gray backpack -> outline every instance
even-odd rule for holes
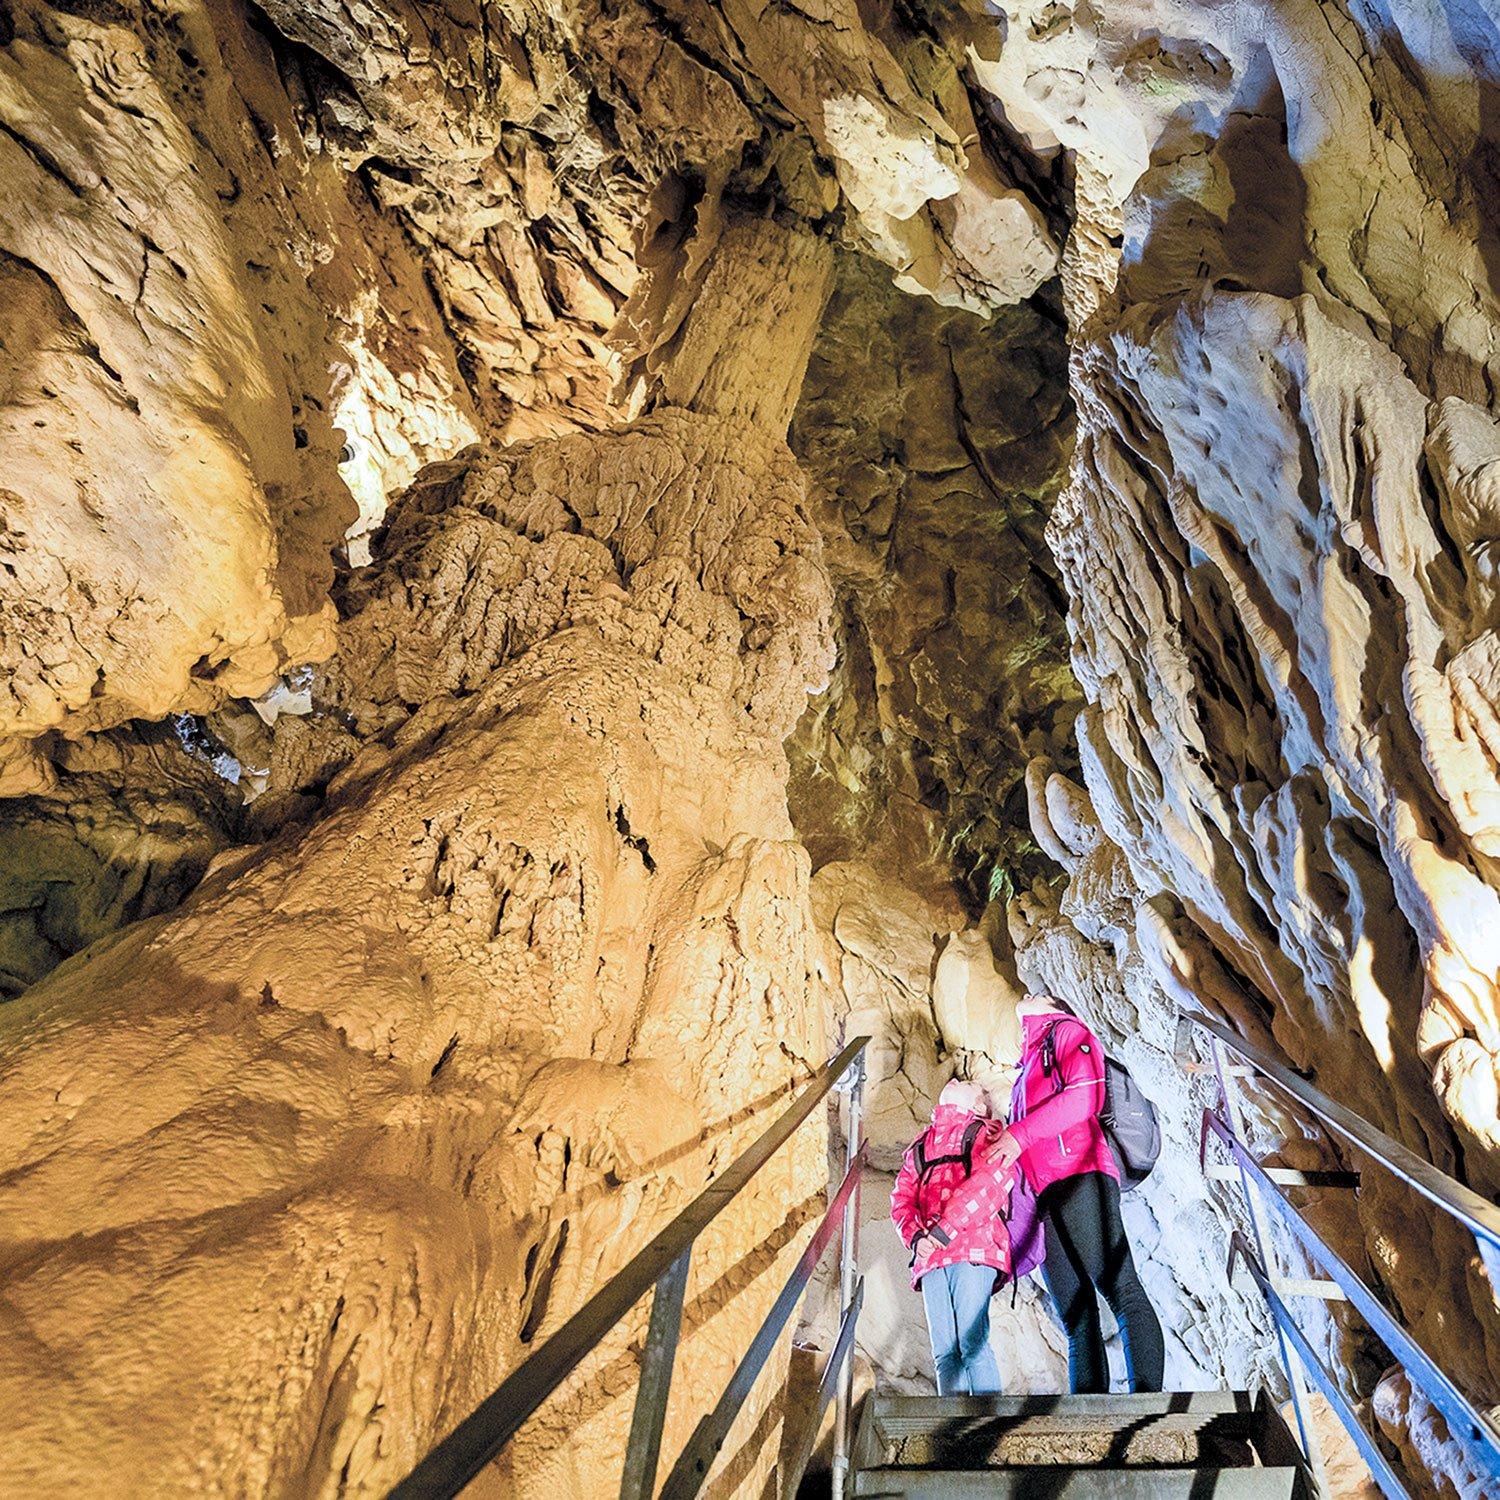
[[[1100,1123],[1120,1170],[1121,1192],[1133,1191],[1149,1176],[1159,1157],[1161,1149],[1161,1132],[1156,1106],[1143,1094],[1126,1066],[1105,1052],[1105,1100],[1099,1114]],[[1056,1066],[1055,1022],[1044,1038],[1041,1058],[1044,1076],[1051,1076]]]

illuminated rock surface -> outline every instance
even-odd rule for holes
[[[1443,1169],[1500,1192],[1500,363],[1495,283],[1500,22],[1482,5],[1286,0],[1213,7],[1162,0],[970,0],[887,8],[598,0],[562,7],[12,1],[0,13],[0,986],[0,1210],[0,1465],[28,1493],[88,1492],[377,1493],[612,1271],[755,1127],[741,1112],[821,1058],[845,1024],[875,1028],[868,1355],[885,1378],[915,1387],[927,1366],[877,1185],[954,1069],[1004,1082],[1019,987],[1043,983],[1087,1013],[1165,1109],[1169,1154],[1131,1220],[1182,1383],[1240,1383],[1270,1365],[1263,1316],[1221,1277],[1233,1199],[1205,1190],[1192,1160],[1203,1087],[1171,1060],[1181,1008],[1215,1010]],[[1473,1248],[1377,1175],[1313,1214],[1483,1405],[1500,1404],[1500,1319]],[[723,1376],[814,1217],[825,1148],[813,1132],[700,1253],[679,1390]],[[521,1440],[492,1490],[590,1494],[611,1483],[633,1384],[636,1319]],[[1393,1447],[1455,1494],[1481,1493],[1445,1431],[1348,1316],[1316,1310],[1308,1327]],[[760,1493],[780,1417],[772,1379],[732,1441],[721,1492]],[[1028,1291],[1001,1359],[1013,1385],[1057,1383],[1059,1337]],[[1323,1146],[1267,1106],[1252,1127],[1289,1164],[1327,1163]]]
[[[153,1492],[383,1491],[759,1128],[743,1111],[823,1058],[825,1005],[808,905],[809,864],[786,818],[781,736],[829,666],[829,590],[800,472],[777,431],[735,411],[752,387],[722,389],[698,411],[665,408],[612,435],[555,438],[445,466],[399,501],[366,603],[350,612],[338,684],[367,746],[335,780],[317,823],[221,861],[179,913],[138,925],[31,988],[5,1010],[4,1340],[0,1382],[18,1413],[2,1445],[5,1470],[22,1491],[104,1492],[127,1466],[148,1474]],[[810,1130],[713,1229],[695,1265],[679,1380],[721,1385],[802,1243],[822,1186],[823,1144]],[[487,1481],[494,1493],[597,1493],[624,1439],[636,1319],[576,1378]],[[738,284],[783,296],[776,332],[793,360],[800,321],[806,357],[829,262],[818,243],[766,226],[724,241]],[[667,1430],[670,1453],[695,1419],[680,1407]],[[775,1452],[749,1448],[747,1484]]]

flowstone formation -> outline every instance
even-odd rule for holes
[[[733,331],[737,353],[681,399],[606,437],[575,435],[467,457],[429,472],[398,503],[339,661],[341,693],[367,745],[333,782],[314,826],[222,860],[178,914],[141,923],[35,985],[5,1009],[0,1233],[8,1336],[0,1345],[0,1384],[13,1411],[0,1462],[24,1492],[106,1492],[131,1473],[154,1492],[382,1492],[744,1145],[826,1048],[804,854],[787,822],[781,737],[829,667],[829,587],[777,391],[810,346],[830,261],[825,244],[762,220],[722,235],[700,307],[677,336],[689,368],[701,325]],[[721,1387],[804,1241],[826,1187],[824,1143],[807,1130],[707,1234],[695,1258],[677,1377],[686,1389]],[[483,1480],[493,1494],[595,1493],[613,1479],[633,1393],[644,1307],[612,1336]],[[774,1364],[727,1463],[747,1489],[758,1486],[775,1454]],[[666,1429],[668,1461],[698,1415],[680,1403]]]
[[[18,0],[0,26],[0,272],[5,284],[0,418],[13,462],[5,480],[0,795],[47,789],[54,741],[263,695],[287,669],[333,652],[332,548],[360,564],[389,492],[487,431],[507,439],[607,426],[640,412],[664,316],[681,317],[705,271],[703,224],[723,220],[726,193],[774,202],[877,253],[910,288],[983,311],[1025,297],[1056,270],[1057,246],[1043,212],[1007,174],[995,123],[975,119],[958,50],[886,16],[868,24],[846,3],[820,21],[795,12],[589,3],[584,9],[374,6],[353,17],[333,7],[140,0],[100,9]]]
[[[17,460],[5,474],[0,659],[10,666],[0,740],[16,879],[6,885],[4,1025],[0,1384],[17,1410],[2,1462],[28,1492],[105,1490],[131,1475],[154,1491],[380,1493],[729,1160],[828,1046],[805,857],[787,817],[783,739],[832,666],[831,593],[806,481],[784,442],[828,280],[831,240],[875,254],[906,288],[982,312],[1027,296],[1056,269],[1056,209],[1017,187],[1000,125],[974,117],[958,50],[892,17],[624,9],[342,12],[143,2],[114,8],[13,5],[0,20],[0,157],[9,167],[0,235],[12,288],[1,404]],[[826,1187],[824,1142],[810,1129],[697,1246],[678,1389],[720,1387],[818,1213]],[[595,1493],[616,1474],[638,1359],[640,1308],[482,1481],[492,1493]],[[757,1494],[775,1454],[783,1347],[735,1433],[715,1483]],[[679,1402],[665,1433],[668,1462],[697,1415]],[[161,765],[134,752],[172,724]]]
[[[1182,1379],[1246,1379],[1262,1366],[1263,1327],[1209,1266],[1228,1220],[1184,1175],[1198,1084],[1172,1073],[1174,1010],[1213,1009],[1426,1157],[1492,1195],[1500,1188],[1500,369],[1495,278],[1500,24],[1478,3],[1344,0],[957,0],[892,8],[592,0],[561,6],[10,0],[0,16],[0,853],[0,1176],[5,1471],[33,1489],[379,1491],[525,1354],[745,1139],[744,1101],[769,1101],[825,1053],[827,1024],[877,1020],[877,1171],[949,1072],[1001,1070],[1019,981],[1061,990],[1122,1050],[1169,1111],[1168,1169],[1131,1209]],[[1500,1403],[1496,1288],[1468,1242],[1373,1171],[1318,1223],[1482,1404]],[[679,1389],[717,1384],[815,1214],[826,1165],[812,1139],[700,1251]],[[624,1431],[638,1320],[575,1381],[490,1484],[596,1492]],[[1482,1490],[1448,1433],[1343,1313],[1312,1312],[1311,1332],[1411,1466],[1465,1497]],[[763,1391],[718,1482],[758,1491],[779,1415]],[[1324,1148],[1262,1099],[1257,1145],[1309,1166]],[[893,1378],[916,1380],[915,1330],[871,1301]],[[1034,1301],[1013,1378],[1050,1379],[1057,1351]]]
[[[326,657],[334,646],[331,551],[360,527],[360,505],[339,472],[345,443],[361,445],[350,479],[380,491],[476,435],[471,406],[418,264],[361,188],[311,143],[296,67],[286,70],[266,37],[237,6],[60,8],[23,2],[7,8],[0,43],[0,425],[7,460],[0,502],[0,795],[57,790],[51,741],[263,694],[289,666]]]
[[[1013,123],[1035,147],[1066,146],[1077,163],[1077,219],[1064,263],[1080,429],[1073,474],[1050,529],[1069,595],[1074,665],[1090,705],[1078,724],[1083,771],[1099,821],[1148,898],[1182,908],[1194,952],[1154,944],[1160,978],[1273,1042],[1320,1085],[1428,1158],[1492,1194],[1500,1180],[1496,1062],[1500,1052],[1500,873],[1495,865],[1499,682],[1492,554],[1500,526],[1492,475],[1500,446],[1492,410],[1497,370],[1492,96],[1500,60],[1495,22],[1476,6],[1252,5],[1225,8],[1006,3],[1003,42],[975,64]],[[1500,1396],[1500,1330],[1493,1287],[1472,1246],[1369,1169],[1359,1201],[1369,1254],[1392,1300],[1482,1405]],[[1389,1382],[1375,1400],[1388,1434],[1415,1462],[1467,1494],[1479,1484],[1444,1446],[1443,1426]],[[1456,1294],[1475,1314],[1443,1321],[1438,1309]]]

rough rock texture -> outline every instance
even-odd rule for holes
[[[3,39],[4,263],[10,326],[3,337],[8,445],[4,653],[9,700],[0,733],[26,741],[55,727],[72,737],[125,719],[212,708],[227,695],[258,695],[287,663],[325,656],[333,648],[329,552],[352,524],[365,531],[422,460],[448,455],[476,436],[470,401],[417,262],[365,189],[327,149],[314,101],[317,60],[295,56],[239,6],[147,5],[119,7],[9,7]],[[14,785],[43,780],[46,766],[15,767]]]
[[[409,478],[416,464],[473,436],[468,400],[416,264],[345,175],[303,140],[302,121],[267,41],[235,6],[66,8],[24,3],[8,8],[0,67],[0,424],[8,463],[0,498],[0,791],[44,790],[53,778],[32,742],[59,728],[72,738],[135,718],[152,720],[263,692],[287,665],[326,656],[333,647],[330,551],[358,521],[356,505],[339,475],[340,425],[365,435],[362,461],[383,486]]]
[[[1038,147],[1060,141],[1078,154],[1078,220],[1065,261],[1079,435],[1071,484],[1054,513],[1051,535],[1070,597],[1075,667],[1090,704],[1078,727],[1083,770],[1099,821],[1145,895],[1182,908],[1193,948],[1145,942],[1162,980],[1274,1041],[1321,1085],[1436,1162],[1492,1193],[1500,1181],[1496,1067],[1500,1052],[1500,900],[1495,860],[1497,651],[1493,562],[1496,339],[1493,93],[1500,52],[1487,10],[1463,5],[1051,5],[1006,3],[1004,45],[975,65],[1014,126]],[[1500,1395],[1500,1320],[1474,1249],[1368,1174],[1360,1202],[1370,1253],[1392,1298],[1483,1404]],[[1430,1425],[1418,1411],[1401,1442],[1431,1460]],[[1443,1304],[1468,1293],[1475,1318],[1443,1319]],[[1451,1483],[1474,1493],[1459,1465]]]
[[[807,12],[792,8],[602,0],[574,7],[546,4],[497,10],[461,3],[439,14],[401,0],[351,13],[338,6],[273,1],[265,7],[275,24],[321,60],[316,92],[329,141],[345,160],[364,169],[379,200],[400,217],[421,249],[451,325],[469,359],[481,403],[511,437],[612,420],[609,392],[618,352],[602,338],[639,279],[678,248],[672,234],[700,203],[711,216],[722,190],[767,191],[812,220],[847,212],[854,235],[872,244],[917,287],[986,308],[1026,296],[1056,268],[1056,247],[1038,210],[985,148],[954,60],[929,37],[908,31],[893,15],[866,15],[844,0]]]
[[[9,998],[94,941],[131,922],[171,909],[199,882],[213,857],[230,843],[235,821],[222,796],[222,782],[211,770],[186,754],[174,735],[155,730],[130,743],[116,737],[70,746],[57,794],[0,801],[0,997]]]
[[[862,258],[844,257],[810,367],[790,439],[825,499],[822,521],[839,590],[837,666],[828,690],[814,700],[791,742],[793,816],[817,865],[831,859],[895,860],[904,885],[936,891],[957,883],[972,913],[1052,868],[1030,837],[1025,815],[1024,771],[1034,754],[1069,755],[1080,697],[1068,663],[1063,596],[1042,531],[1065,472],[1072,431],[1061,326],[1039,301],[997,312],[989,320],[900,294],[880,267]]]
[[[820,873],[826,965],[905,1062],[881,1074],[883,1150],[946,1071],[1002,1061],[1006,989],[985,955],[1007,935],[966,921],[1010,891],[1021,970],[1073,997],[1168,1100],[1175,1160],[1197,1095],[1165,1074],[1172,1006],[1216,1009],[1437,1163],[1500,1190],[1500,663],[1495,110],[1500,24],[1478,3],[1344,0],[949,0],[928,6],[607,0],[525,5],[14,1],[0,12],[0,791],[29,797],[5,816],[3,983],[14,989],[93,936],[175,901],[230,826],[223,805],[131,723],[201,715],[259,795],[232,832],[280,838],[223,860],[187,908],[91,949],[6,1008],[3,1265],[11,1296],[0,1378],[25,1392],[13,1474],[89,1482],[55,1460],[157,1475],[130,1447],[143,1432],[182,1487],[378,1487],[629,1249],[610,1229],[655,1222],[731,1139],[714,1125],[821,1053],[807,864],[787,817],[781,740],[838,663],[794,741],[796,812]],[[1481,1402],[1500,1397],[1495,1287],[1465,1241],[1371,1173],[1357,1201],[1316,1212]],[[1236,1297],[1203,1287],[1226,1222],[1184,1188],[1197,1236],[1178,1254],[1158,1195],[1133,1206],[1184,1369],[1220,1374],[1202,1328],[1255,1363]],[[1465,1495],[1478,1487],[1447,1435],[1341,1314],[1314,1311],[1314,1334],[1397,1448]],[[765,1289],[735,1258],[818,1174],[807,1156],[715,1244],[685,1359],[721,1369]],[[541,1437],[519,1449],[538,1485],[598,1486],[566,1465],[616,1439],[631,1365],[618,1348],[548,1419],[590,1439],[544,1461]],[[1068,443],[1056,328],[1028,297],[1054,271],[1059,238],[1078,440],[1049,535],[1069,602],[1070,678],[1037,532]],[[811,505],[783,436],[814,334],[832,240],[880,261],[910,305],[846,261],[796,429],[826,499]],[[1311,1162],[1323,1148],[1262,1099],[1259,1144]],[[1035,770],[1025,830],[1020,770],[1036,753],[1072,765],[1062,730],[1082,692],[1074,782]],[[726,1483],[753,1485],[775,1411],[761,1407]],[[682,1153],[650,1179],[636,1104]],[[437,456],[431,470],[387,519],[386,495]]]
[[[872,246],[913,288],[984,310],[1026,297],[1056,269],[1057,249],[1042,212],[1009,178],[999,128],[974,120],[959,62],[931,37],[888,15],[866,22],[851,4],[814,18],[797,11],[602,3],[565,7],[336,7],[159,0],[83,8],[23,0],[0,26],[1,415],[8,453],[0,627],[0,795],[46,788],[49,741],[262,695],[288,667],[326,658],[333,648],[330,549],[345,544],[358,565],[390,491],[487,430],[507,439],[609,425],[664,397],[651,386],[657,366],[686,369],[670,348],[701,285],[729,204],[753,199]]]
[[[324,814],[310,829],[222,859],[179,913],[139,924],[63,968],[0,1011],[0,1087],[8,1103],[0,1181],[0,1386],[11,1409],[0,1464],[25,1493],[118,1490],[121,1475],[139,1476],[139,1492],[382,1492],[746,1142],[825,1047],[806,859],[787,821],[781,739],[828,665],[830,592],[800,473],[779,432],[738,412],[753,394],[744,384],[695,410],[665,409],[616,434],[547,440],[431,470],[399,503],[339,659],[340,682],[368,745],[331,785]],[[721,1386],[803,1242],[825,1191],[825,1141],[808,1130],[699,1244],[677,1374],[683,1389]],[[613,1484],[634,1384],[643,1307],[518,1438],[484,1483],[493,1494],[593,1494]],[[800,236],[764,225],[725,238],[740,287],[797,286],[775,331],[782,359],[810,347],[829,262]],[[724,1487],[756,1492],[777,1449],[774,1365],[726,1456]],[[669,1459],[698,1415],[679,1403],[666,1431]],[[753,370],[774,367],[767,325]]]

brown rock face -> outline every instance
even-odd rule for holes
[[[358,566],[390,492],[488,430],[507,440],[613,424],[642,409],[640,381],[699,295],[728,199],[791,214],[873,248],[911,286],[983,311],[1027,297],[1056,267],[1056,247],[1040,212],[1012,182],[971,110],[958,49],[848,5],[818,22],[792,11],[671,13],[612,3],[506,11],[390,5],[348,12],[311,5],[60,7],[30,0],[7,9],[0,60],[1,206],[0,419],[14,463],[3,495],[6,572],[0,584],[0,796],[45,788],[53,740],[262,695],[289,666],[326,659],[334,648],[330,550],[345,545]],[[702,370],[682,378],[714,381],[720,343],[709,341]]]
[[[346,627],[339,679],[351,721],[378,741],[341,773],[314,828],[223,862],[176,916],[150,921],[31,989],[5,1010],[7,1119],[0,1256],[12,1329],[0,1358],[0,1383],[23,1416],[9,1429],[2,1462],[23,1490],[108,1490],[126,1472],[155,1490],[377,1492],[389,1485],[764,1125],[789,1081],[824,1058],[823,997],[811,938],[807,861],[786,819],[781,736],[827,669],[829,590],[800,472],[778,433],[737,413],[753,401],[745,386],[717,393],[723,410],[664,409],[609,437],[568,436],[444,466],[409,491],[394,513],[379,567]],[[722,1385],[818,1212],[826,1155],[817,1131],[806,1131],[699,1247],[677,1380],[690,1389]],[[611,1482],[629,1411],[638,1320],[611,1339],[486,1480],[494,1493],[594,1493]],[[795,287],[778,332],[814,327],[828,264],[792,233],[762,228],[724,240],[740,286]],[[752,1482],[774,1455],[775,1413],[740,1460]],[[666,1435],[670,1454],[697,1416],[680,1405]]]
[[[195,0],[0,3],[0,797],[0,1077],[0,1471],[30,1492],[373,1493],[391,1482],[731,1157],[842,1021],[875,1023],[877,1172],[952,1071],[1003,1075],[1022,981],[1064,993],[1128,1059],[1167,1112],[1168,1166],[1130,1211],[1182,1379],[1237,1382],[1267,1370],[1264,1322],[1219,1280],[1229,1204],[1191,1174],[1191,1126],[1205,1095],[1169,1058],[1180,1009],[1213,1008],[1443,1169],[1500,1191],[1500,319],[1495,276],[1500,30],[1482,5],[1338,0],[949,0],[941,6],[601,0],[511,5]],[[1482,1404],[1500,1403],[1500,1312],[1474,1247],[1374,1171],[1316,1221]],[[716,1388],[804,1239],[827,1175],[814,1131],[702,1245],[677,1389]],[[612,1483],[636,1367],[639,1315],[569,1385],[487,1482],[495,1492],[597,1493]],[[1455,1441],[1349,1316],[1315,1307],[1307,1326],[1393,1449],[1467,1498],[1485,1489]],[[892,1246],[872,1258],[870,1358],[893,1380],[923,1379]],[[718,1482],[759,1494],[775,1444],[774,1369]],[[1054,1379],[1057,1336],[1031,1298],[1007,1370]],[[1256,1144],[1302,1166],[1327,1151],[1265,1099]],[[213,736],[238,759],[235,793],[188,753]]]
[[[1064,476],[1073,433],[1062,328],[1038,303],[999,311],[988,320],[899,294],[883,270],[862,258],[843,259],[793,426],[791,442],[817,482],[839,595],[837,664],[829,688],[813,701],[791,742],[793,815],[816,862],[866,857],[895,859],[902,883],[936,892],[956,882],[972,914],[1052,869],[1027,828],[1023,777],[1033,754],[1071,755],[1072,720],[1082,703],[1068,663],[1063,598],[1042,530]]]
[[[416,464],[472,434],[469,404],[414,261],[334,164],[309,148],[271,47],[235,7],[59,9],[26,4],[9,8],[7,45],[0,49],[0,301],[0,424],[7,460],[0,511],[0,793],[44,788],[51,777],[33,742],[55,730],[70,736],[262,693],[287,665],[324,658],[334,647],[330,551],[357,522],[356,505],[338,472],[342,425],[365,430],[363,462],[377,480],[408,479]]]
[[[8,999],[48,973],[56,964],[128,923],[172,909],[198,884],[212,859],[230,843],[237,821],[225,801],[223,781],[210,768],[186,754],[174,734],[163,725],[128,741],[119,736],[69,747],[59,786],[53,794],[0,801],[0,994]]]

